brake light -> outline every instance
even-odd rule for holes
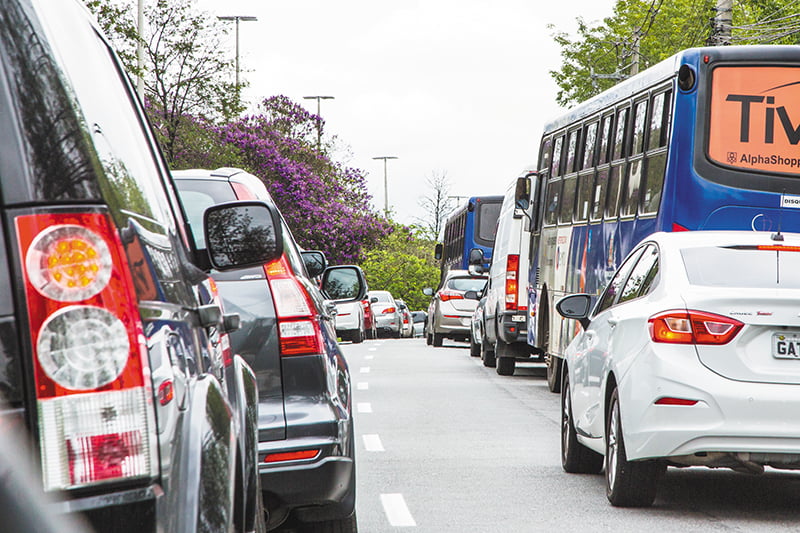
[[[388,307],[381,311],[382,314],[391,314],[396,312],[396,308],[394,307]]]
[[[688,311],[675,310],[661,313],[652,317],[648,320],[651,338],[654,342],[684,344],[715,345],[722,345],[731,341],[743,327],[743,323],[732,318],[705,312],[692,310]]]
[[[518,308],[518,297],[519,261],[519,254],[510,254],[507,256],[505,290],[505,309],[508,311],[516,311]]]
[[[323,352],[324,343],[320,326],[313,312],[315,307],[309,294],[292,272],[285,255],[266,265],[265,270],[271,290],[278,322],[279,343],[281,356],[285,356],[319,354]]]
[[[794,246],[772,245],[760,245],[756,247],[759,250],[773,251],[790,252],[800,252],[800,246]]]
[[[271,463],[292,461],[314,459],[320,454],[320,449],[310,449],[306,450],[287,452],[279,452],[266,455],[263,460],[264,463]]]
[[[462,293],[452,291],[444,290],[439,292],[439,297],[441,301],[446,301],[460,299],[465,299]]]
[[[156,475],[155,423],[152,408],[153,397],[148,378],[146,346],[132,278],[118,233],[107,214],[95,213],[50,213],[20,216],[15,220],[25,285],[29,330],[33,354],[43,482],[46,490],[67,489],[99,483]]]

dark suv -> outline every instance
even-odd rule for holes
[[[223,314],[211,277],[198,266],[174,187],[143,112],[116,57],[78,1],[1,0],[0,7],[0,288],[0,422],[3,432],[25,434],[41,469],[41,483],[61,512],[82,513],[97,531],[144,532],[242,531],[256,526],[258,500],[255,467],[255,376],[227,347],[227,331],[236,325],[235,316]],[[251,202],[209,210],[205,220],[215,264],[221,269],[253,265],[279,256],[282,246],[276,210],[261,202]],[[262,235],[256,246],[243,236]],[[237,221],[237,234],[225,233]]]
[[[259,467],[270,528],[276,527],[292,515],[299,531],[356,532],[354,443],[349,370],[338,344],[333,314],[336,302],[358,302],[366,298],[367,288],[363,274],[357,266],[326,267],[322,252],[300,252],[288,227],[281,223],[285,253],[279,259],[259,267],[233,272],[213,272],[213,276],[227,309],[240,315],[242,327],[231,335],[232,351],[243,356],[257,374],[259,399],[258,412]],[[203,210],[215,204],[255,198],[274,206],[265,184],[256,176],[234,168],[174,171],[173,176],[192,227],[201,227]],[[198,250],[205,246],[202,233],[194,231]],[[315,280],[321,276],[323,293]]]

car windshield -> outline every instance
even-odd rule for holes
[[[377,298],[379,304],[380,303],[393,303],[392,298],[390,294],[385,292],[383,293],[372,293],[371,296]]]
[[[454,278],[448,281],[447,286],[448,289],[463,291],[479,291],[483,289],[486,283],[486,278],[480,278],[466,277],[464,278]]]
[[[800,253],[795,251],[776,251],[774,247],[734,246],[732,247],[706,247],[683,249],[681,253],[689,281],[692,285],[715,287],[769,288],[800,288]],[[736,268],[729,267],[736,264]]]

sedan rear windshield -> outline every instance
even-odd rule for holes
[[[447,282],[447,288],[460,291],[479,291],[483,289],[486,283],[486,278],[453,278]]]
[[[800,251],[776,251],[775,247],[736,246],[732,247],[710,247],[683,249],[681,253],[689,281],[692,285],[715,287],[763,288],[800,288]]]

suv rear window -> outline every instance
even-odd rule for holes
[[[181,199],[197,248],[205,249],[205,238],[203,228],[203,214],[207,208],[219,203],[236,201],[237,199],[233,189],[227,181],[197,180],[187,180],[181,179],[175,181],[180,193]]]
[[[681,253],[689,281],[693,285],[713,287],[733,287],[766,289],[773,288],[800,288],[800,251],[784,251],[778,252],[773,249],[760,249],[754,246],[742,246],[740,247],[707,247],[683,249]],[[736,269],[729,267],[733,264],[737,265]]]
[[[447,288],[449,289],[461,291],[479,291],[483,289],[487,281],[487,278],[474,278],[470,277],[468,278],[453,278],[447,282]]]

